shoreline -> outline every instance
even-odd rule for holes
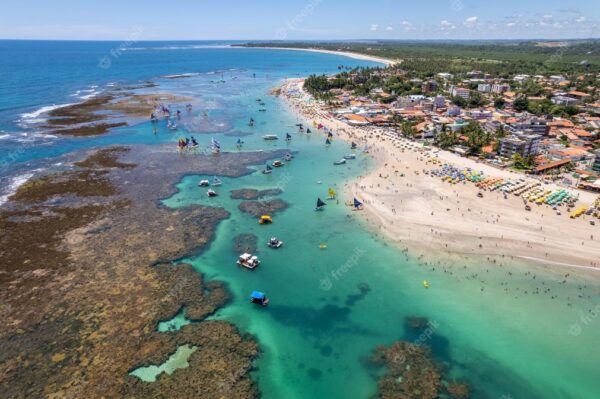
[[[593,273],[600,270],[600,264],[593,262],[595,254],[600,253],[600,241],[592,239],[595,229],[583,219],[572,220],[566,215],[558,216],[545,205],[535,206],[533,211],[527,212],[523,209],[521,199],[513,196],[504,200],[499,192],[486,192],[484,200],[476,197],[478,190],[473,184],[451,185],[422,172],[440,168],[430,162],[431,153],[422,149],[420,144],[406,139],[392,139],[384,135],[384,129],[373,127],[353,127],[331,117],[328,112],[321,109],[308,93],[302,89],[303,78],[287,79],[281,89],[281,95],[296,116],[307,121],[321,123],[342,139],[370,145],[375,164],[370,172],[348,183],[344,189],[346,197],[355,196],[365,203],[365,211],[361,218],[375,234],[381,234],[400,249],[410,248],[414,256],[436,261],[448,256],[474,256],[498,259],[510,259],[542,265],[555,265],[563,268],[583,270]],[[464,167],[473,161],[434,148],[440,161]],[[476,165],[487,174],[506,174],[511,172],[497,170],[483,164]]]
[[[380,57],[357,53],[345,51],[338,51],[321,49],[311,48],[304,48],[282,47],[251,47],[239,46],[231,45],[230,48],[247,48],[258,49],[281,50],[297,51],[312,52],[335,55],[366,61],[370,61],[384,64],[386,66],[392,66],[400,63],[400,60],[393,60]]]

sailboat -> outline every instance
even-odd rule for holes
[[[322,211],[326,205],[320,198],[318,198],[315,209],[315,211]]]
[[[311,128],[307,128],[306,133],[308,134],[312,133],[310,129]]]
[[[272,173],[272,168],[271,166],[267,164],[265,169],[261,172],[264,174],[268,174]]]
[[[332,200],[336,198],[337,194],[332,188],[329,188],[328,191],[328,197],[329,195],[328,199]]]
[[[286,133],[286,141],[291,141],[292,137],[289,133]]]
[[[213,137],[211,140],[211,145],[212,153],[215,154],[219,154],[221,149],[220,143],[215,139]]]
[[[241,148],[244,142],[240,139],[242,138],[238,138],[237,142],[236,143],[237,148]]]
[[[255,123],[254,119],[251,117],[249,121],[248,126],[253,127]]]
[[[330,130],[328,133],[328,138],[333,138],[333,134]]]
[[[363,208],[363,203],[358,200],[359,199],[354,198],[353,204],[354,208],[354,210],[362,210]]]
[[[330,145],[331,143],[330,139],[328,138],[327,138],[325,143],[326,145]]]
[[[354,142],[352,142],[351,147],[351,149],[355,149],[357,148],[357,144]]]
[[[362,152],[366,154],[367,153],[369,153],[369,148],[368,144],[364,144],[366,145],[364,146]]]
[[[222,185],[222,181],[218,178],[215,176],[214,176],[212,184],[212,186],[220,186]]]

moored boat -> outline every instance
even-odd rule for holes
[[[215,191],[211,189],[210,188],[207,192],[208,197],[217,197],[218,195],[219,194]]]
[[[356,158],[356,155],[354,154],[347,154],[349,155],[345,155],[343,158],[347,160],[352,160]]]
[[[279,248],[283,245],[283,241],[280,240],[275,237],[273,237],[267,242],[267,246],[268,246],[275,249]]]
[[[263,136],[263,139],[268,141],[277,140],[278,140],[278,136],[274,134],[268,134]]]
[[[253,291],[251,294],[250,299],[251,303],[252,303],[263,306],[267,306],[269,302],[269,300],[265,294],[261,292],[257,291]]]
[[[222,181],[218,178],[216,176],[213,178],[212,185],[213,186],[220,186],[222,185]]]
[[[209,180],[201,180],[198,185],[198,186],[203,187],[208,187],[210,185]]]
[[[259,266],[261,262],[258,258],[259,257],[246,253],[245,253],[241,255],[236,263],[241,266],[246,268],[252,270]]]
[[[315,211],[321,211],[325,209],[326,203],[325,203],[319,198],[318,198],[315,209]]]
[[[337,165],[342,165],[346,163],[346,159],[342,159],[338,161],[336,161],[332,164]]]
[[[262,172],[264,174],[271,174],[272,172],[272,168],[271,166],[267,164],[265,168]]]
[[[283,162],[279,160],[275,160],[272,164],[273,167],[280,167],[284,166],[284,163]]]

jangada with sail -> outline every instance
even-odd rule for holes
[[[327,204],[323,202],[320,198],[318,198],[315,209],[315,211],[323,211],[325,207]]]

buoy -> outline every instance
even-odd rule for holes
[[[423,284],[423,287],[427,289],[428,287],[429,289],[429,284],[427,280],[424,280],[422,284]]]

